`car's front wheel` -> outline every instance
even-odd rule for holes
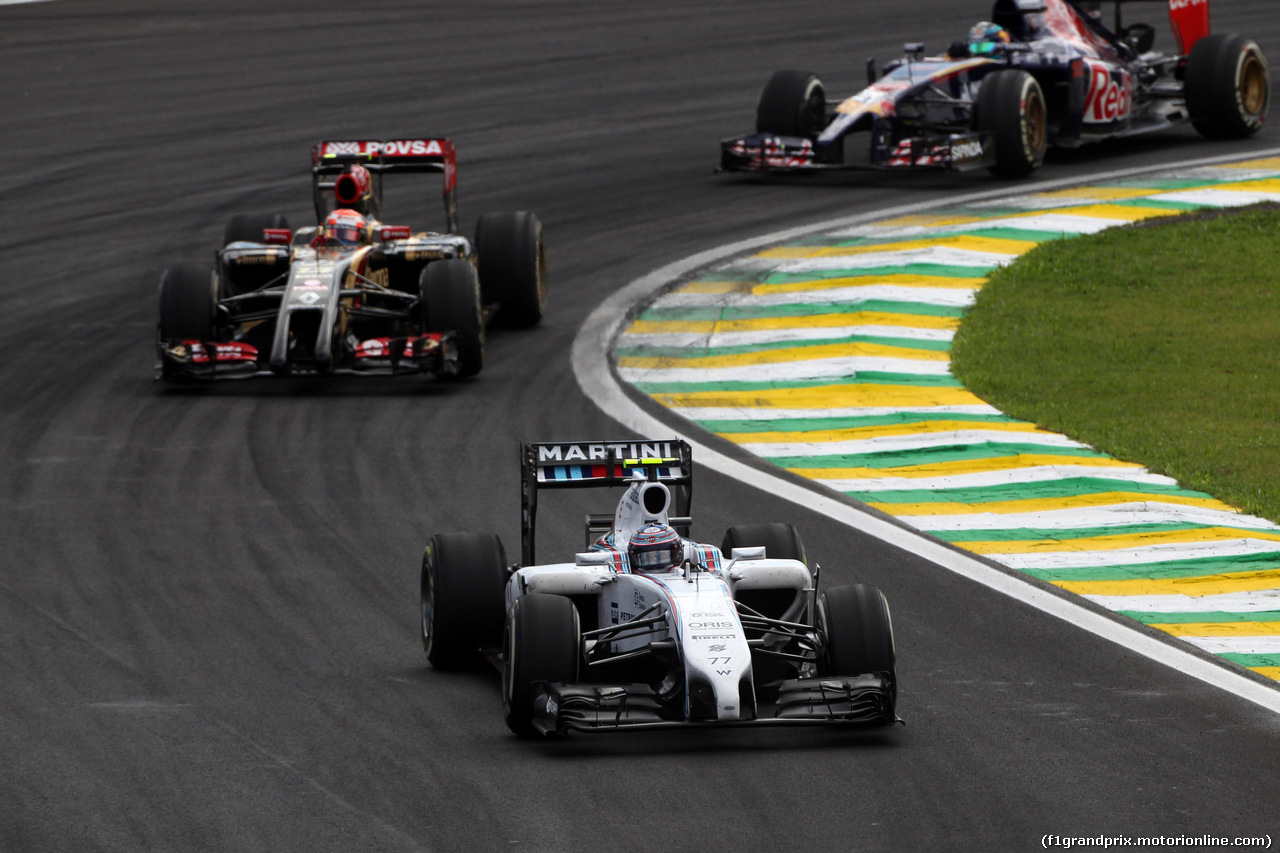
[[[428,332],[455,332],[458,338],[459,358],[458,377],[465,378],[479,373],[484,363],[485,333],[479,284],[475,266],[466,260],[451,259],[429,262],[420,276],[419,302],[423,327]]]
[[[884,675],[891,684],[891,697],[896,700],[896,652],[889,608],[886,598],[877,587],[861,584],[852,584],[824,590],[819,597],[818,614],[818,629],[823,645],[823,652],[819,662],[819,674],[823,676],[849,676],[878,673]]]
[[[185,340],[208,341],[215,339],[216,313],[216,304],[213,279],[208,269],[193,264],[177,264],[165,270],[161,278],[158,335],[164,341]]]
[[[813,139],[821,133],[826,123],[826,104],[824,87],[817,76],[807,71],[789,69],[775,72],[762,91],[757,107],[756,132]]]
[[[990,73],[982,80],[975,107],[974,123],[977,130],[989,134],[995,149],[995,162],[988,169],[999,177],[1018,178],[1029,175],[1042,165],[1047,147],[1048,131],[1048,117],[1045,97],[1039,83],[1028,72],[1018,69],[1005,69]]]
[[[577,611],[572,602],[564,596],[532,593],[517,598],[508,610],[504,635],[504,665],[502,691],[504,719],[508,727],[518,735],[533,736],[537,731],[532,725],[537,684],[541,682],[572,683],[578,681],[581,637],[581,629]]]
[[[214,290],[215,284],[210,270],[191,264],[177,264],[165,270],[162,276],[159,293],[159,317],[157,329],[158,340],[163,343],[173,343],[179,341],[198,341],[202,343],[213,341],[217,336],[217,303]],[[161,365],[161,378],[167,381],[175,379],[179,374],[179,369],[164,358]]]

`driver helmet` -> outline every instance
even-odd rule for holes
[[[357,245],[367,242],[368,234],[364,217],[355,210],[340,208],[331,212],[326,219],[324,224],[325,232],[328,237],[345,245]]]
[[[679,565],[682,555],[682,540],[678,533],[668,525],[659,523],[648,523],[640,528],[632,535],[628,548],[628,563],[632,572],[645,573],[670,572]]]
[[[1011,39],[1008,33],[1003,27],[988,21],[983,21],[974,25],[971,29],[969,35],[970,54],[974,56],[989,54],[993,53],[998,48],[1010,43]]]

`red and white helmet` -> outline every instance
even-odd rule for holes
[[[325,234],[330,238],[347,245],[358,245],[368,242],[368,232],[364,217],[354,210],[340,208],[331,212],[326,219],[324,224]]]
[[[678,533],[668,525],[657,523],[648,523],[640,528],[632,535],[628,547],[628,563],[632,572],[645,573],[669,572],[678,566],[682,557],[682,541]]]

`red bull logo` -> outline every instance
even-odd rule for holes
[[[1094,124],[1107,124],[1127,118],[1130,112],[1132,101],[1132,80],[1127,71],[1120,70],[1114,75],[1105,63],[1087,61],[1090,77],[1089,88],[1084,113],[1084,122]]]

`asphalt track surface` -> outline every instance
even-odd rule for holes
[[[757,91],[773,69],[803,64],[821,73],[833,94],[860,86],[866,56],[891,59],[900,43],[920,39],[940,49],[988,9],[950,0],[701,4],[328,2],[64,0],[0,8],[0,136],[6,167],[0,336],[0,850],[1025,850],[1045,836],[1278,835],[1280,718],[975,585],[920,559],[705,470],[696,477],[694,534],[717,542],[728,524],[785,519],[798,524],[827,584],[856,579],[881,586],[893,606],[906,726],[860,735],[819,730],[638,733],[536,744],[510,736],[501,722],[497,679],[491,673],[441,674],[426,668],[417,637],[418,558],[430,533],[443,530],[494,530],[518,554],[517,440],[623,437],[575,385],[568,356],[578,325],[607,294],[654,268],[706,248],[797,224],[1003,185],[984,174],[758,179],[712,175],[718,138],[750,128]],[[553,304],[542,328],[492,335],[487,368],[476,381],[450,386],[426,380],[279,380],[176,392],[150,382],[157,280],[166,263],[209,257],[230,214],[272,210],[308,222],[308,146],[323,136],[420,134],[451,134],[459,146],[460,203],[467,230],[482,211],[532,208],[546,225]],[[1207,143],[1188,129],[1051,157],[1036,181],[1280,145],[1275,123],[1249,143]],[[1250,33],[1280,62],[1280,19],[1271,0],[1215,0],[1214,30]],[[541,512],[540,551],[567,551],[581,543],[581,512],[602,507],[577,495]]]

